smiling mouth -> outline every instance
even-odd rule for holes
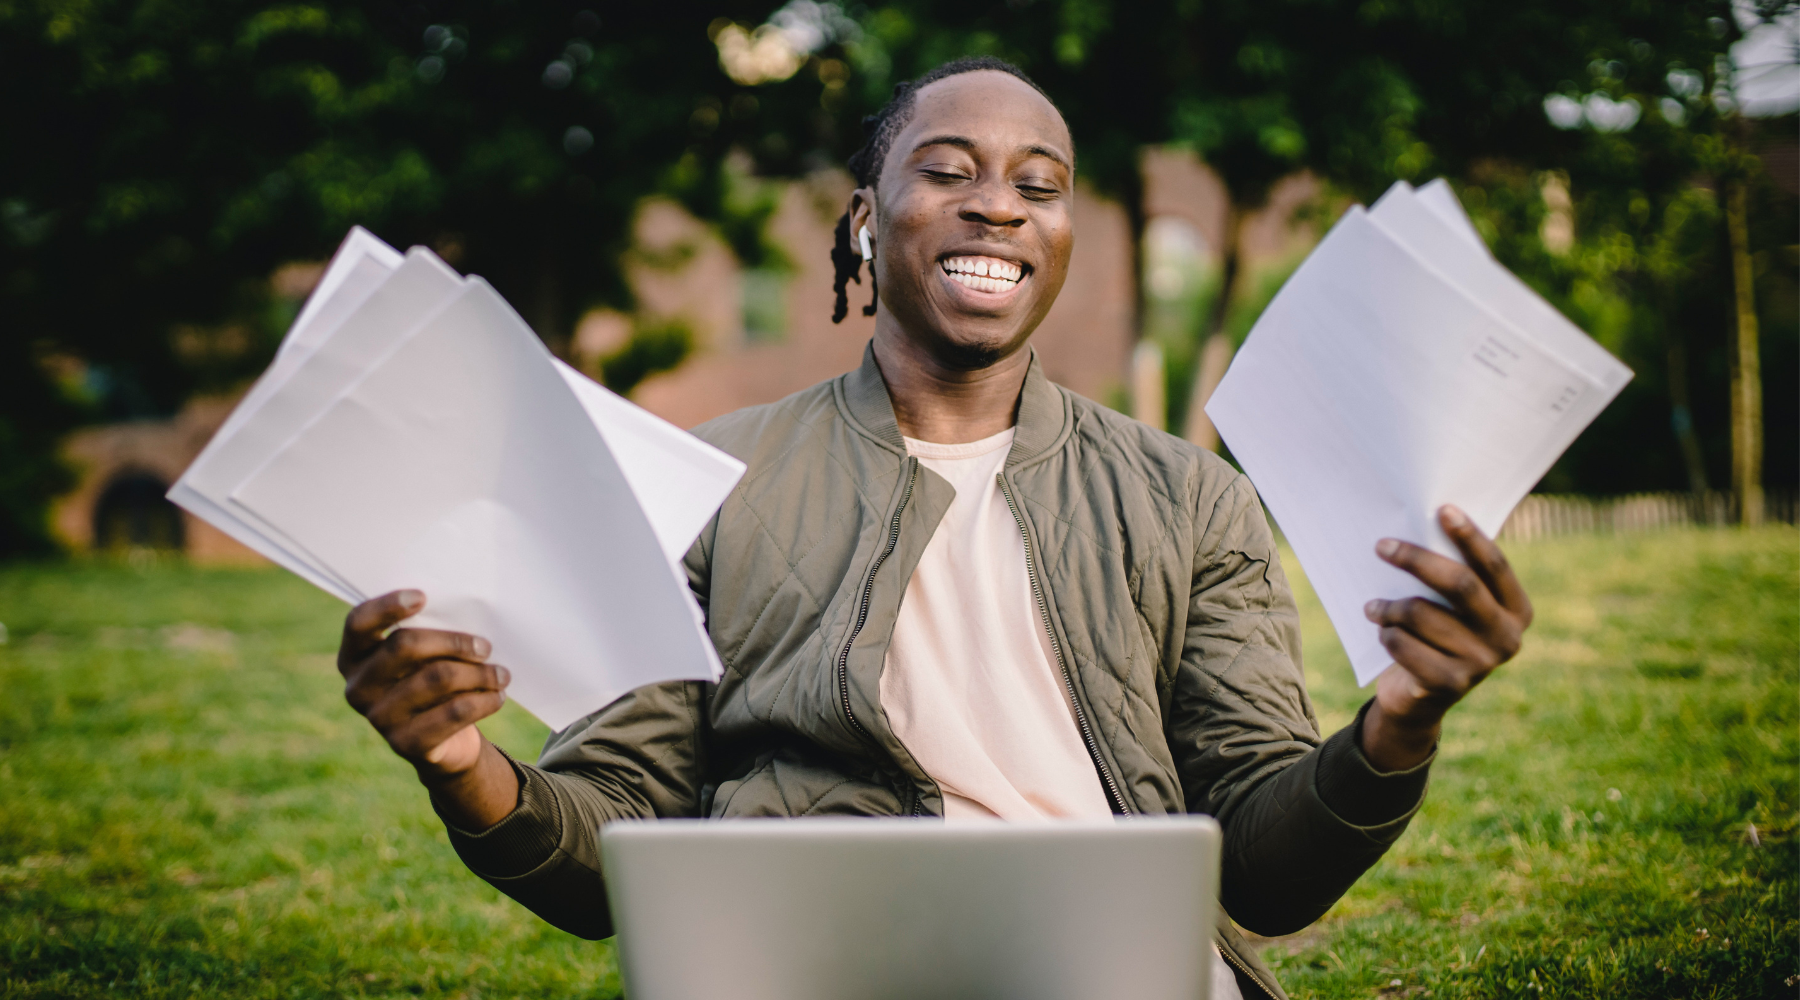
[[[1004,293],[1012,290],[1018,286],[1027,272],[1025,266],[1017,262],[986,256],[955,256],[946,258],[939,263],[943,270],[950,279],[972,290],[991,293]]]

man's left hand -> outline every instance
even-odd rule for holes
[[[1375,700],[1363,720],[1363,751],[1375,768],[1385,771],[1407,770],[1425,760],[1436,745],[1444,713],[1499,666],[1516,655],[1534,614],[1528,597],[1498,546],[1478,529],[1460,509],[1447,505],[1439,510],[1439,523],[1464,556],[1466,565],[1416,545],[1394,539],[1381,539],[1376,552],[1383,560],[1414,575],[1442,596],[1443,603],[1417,597],[1395,600],[1372,600],[1364,607],[1367,618],[1381,626],[1381,641],[1396,662],[1378,678]]]

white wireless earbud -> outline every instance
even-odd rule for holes
[[[865,225],[860,228],[858,236],[862,258],[865,262],[874,260],[874,254],[872,249],[869,228]]]

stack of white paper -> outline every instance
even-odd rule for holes
[[[677,679],[717,679],[719,663],[678,562],[744,471],[742,463],[636,407],[553,358],[499,295],[478,277],[463,278],[422,247],[403,256],[359,227],[346,239],[266,372],[170,493],[171,499],[279,564],[350,603],[409,586],[426,592],[429,606],[408,624],[481,634],[493,643],[493,659],[513,671],[509,696],[558,730],[639,685]]]
[[[1360,684],[1367,684],[1392,662],[1361,609],[1369,598],[1437,597],[1411,576],[1378,560],[1373,547],[1383,537],[1399,537],[1461,559],[1434,519],[1441,504],[1456,503],[1490,536],[1500,529],[1511,510],[1631,378],[1631,372],[1493,259],[1443,180],[1417,190],[1398,182],[1368,211],[1354,206],[1294,274],[1264,312],[1205,409],[1287,536],[1348,652]]]

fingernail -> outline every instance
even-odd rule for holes
[[[423,605],[426,597],[421,591],[408,589],[401,591],[399,596],[402,606],[407,609],[415,609]]]
[[[1396,555],[1400,549],[1400,544],[1396,539],[1387,538],[1378,542],[1376,549],[1378,555],[1385,559],[1390,559]]]
[[[512,676],[510,670],[502,666],[497,666],[496,671],[499,682],[502,687],[509,685]]]
[[[1372,620],[1376,619],[1380,612],[1384,602],[1378,599],[1368,601],[1364,608],[1365,616]]]
[[[484,660],[491,654],[491,643],[483,638],[477,637],[473,641],[473,648],[477,657]]]
[[[1443,522],[1448,526],[1454,528],[1461,528],[1467,525],[1468,521],[1466,514],[1454,505],[1447,504],[1440,509]]]

